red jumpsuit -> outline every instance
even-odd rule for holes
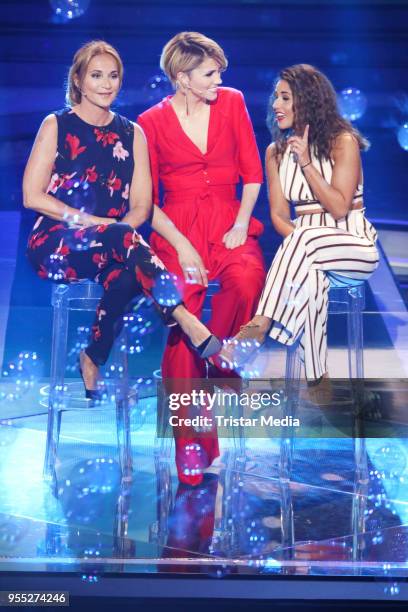
[[[262,223],[252,217],[250,222],[247,241],[244,245],[231,250],[226,248],[221,238],[234,224],[240,204],[236,196],[236,185],[241,178],[243,183],[262,183],[263,173],[253,129],[241,91],[230,88],[221,87],[216,102],[211,103],[207,145],[207,151],[204,155],[185,133],[170,102],[171,96],[141,114],[138,120],[146,135],[149,149],[155,204],[159,204],[159,180],[164,190],[163,210],[198,251],[208,272],[209,281],[216,279],[220,282],[220,291],[212,298],[212,315],[207,327],[220,338],[233,336],[253,315],[264,283],[265,273],[262,254],[257,239],[264,229]],[[204,362],[193,352],[179,328],[175,328],[170,333],[162,364],[163,378],[202,378],[205,371]],[[152,233],[150,244],[169,270],[179,278],[184,303],[190,311],[200,317],[207,288],[198,284],[184,284],[183,275],[175,249],[157,233]],[[219,454],[217,440],[210,449],[206,442],[209,464]]]

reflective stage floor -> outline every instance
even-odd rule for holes
[[[109,405],[99,408],[68,410],[63,415],[56,478],[51,482],[43,481],[42,472],[45,445],[46,413],[1,421],[0,433],[0,571],[6,572],[73,575],[84,584],[95,584],[112,575],[160,576],[164,579],[187,577],[263,580],[262,590],[278,578],[341,579],[362,579],[366,596],[372,582],[376,598],[405,599],[405,579],[408,575],[408,492],[407,439],[389,421],[388,436],[356,440],[346,436],[321,407],[308,412],[321,434],[296,439],[289,479],[282,478],[280,438],[246,440],[244,450],[231,439],[221,439],[222,455],[206,473],[202,484],[195,488],[178,485],[172,454],[167,459],[155,452],[155,397],[142,399],[132,413],[133,477],[121,482],[116,452],[115,409]]]

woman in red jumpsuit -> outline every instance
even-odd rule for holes
[[[221,74],[228,64],[224,54],[216,42],[198,33],[185,31],[172,38],[163,49],[160,65],[175,87],[175,93],[141,114],[137,120],[147,136],[153,182],[154,203],[159,205],[159,181],[164,190],[163,207],[154,206],[152,246],[170,271],[179,277],[184,302],[191,312],[200,317],[209,280],[218,279],[221,289],[212,299],[212,315],[208,327],[220,338],[232,337],[254,312],[265,278],[263,259],[257,238],[263,231],[263,225],[251,216],[262,181],[262,168],[251,122],[241,92],[231,88],[221,87]],[[200,438],[195,431],[176,432],[176,460],[180,481],[195,485],[201,482],[203,469],[219,455],[217,435]],[[199,379],[205,375],[205,363],[192,352],[183,333],[176,329],[171,331],[162,364],[163,379]],[[243,184],[241,201],[237,200],[236,185],[241,179]]]

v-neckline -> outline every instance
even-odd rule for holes
[[[189,144],[197,150],[201,156],[205,157],[208,153],[210,149],[210,141],[212,118],[213,113],[212,108],[214,104],[209,103],[209,117],[207,131],[207,148],[206,152],[202,152],[200,148],[196,144],[189,136],[184,129],[182,125],[174,107],[171,102],[172,96],[168,96],[166,99],[168,104],[173,114],[177,124],[180,130]]]

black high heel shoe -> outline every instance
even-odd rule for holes
[[[85,397],[93,402],[98,402],[102,401],[104,394],[102,390],[98,389],[91,390],[86,388],[86,386],[83,374],[81,362],[81,352],[78,358],[78,369],[84,385],[85,391]]]
[[[198,346],[194,345],[189,339],[189,344],[194,350],[201,358],[206,359],[211,356],[219,352],[222,348],[222,344],[218,338],[212,334]]]

